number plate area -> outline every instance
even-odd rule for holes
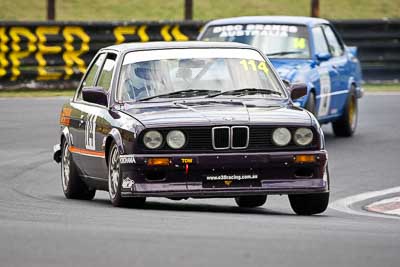
[[[208,173],[203,175],[203,188],[215,188],[238,187],[260,187],[261,184],[258,173],[254,172],[234,171],[236,172],[216,172]]]

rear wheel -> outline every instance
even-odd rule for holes
[[[343,114],[340,118],[332,123],[332,128],[335,135],[341,137],[349,137],[353,135],[356,129],[358,120],[358,103],[356,95],[354,85],[351,90],[346,101],[346,105],[345,105]]]
[[[120,166],[120,156],[119,151],[117,145],[113,142],[111,146],[108,163],[108,187],[109,195],[111,203],[115,206],[127,206],[138,207],[142,206],[145,202],[146,198],[142,197],[127,198],[123,198],[121,195],[122,182],[122,178]]]
[[[325,192],[323,193],[307,194],[289,195],[290,204],[294,212],[299,215],[309,215],[318,214],[324,212],[328,206],[329,200],[329,192]]]
[[[257,196],[243,196],[237,197],[236,196],[235,201],[239,207],[241,207],[252,208],[261,206],[265,204],[267,199],[267,195],[261,195]]]
[[[81,179],[78,174],[77,168],[74,163],[71,154],[69,150],[69,143],[65,140],[62,147],[61,162],[61,178],[63,191],[66,198],[71,199],[81,199],[90,200],[94,198],[96,190],[88,187]]]

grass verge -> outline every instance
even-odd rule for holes
[[[56,0],[56,20],[172,20],[183,19],[184,11],[184,0],[153,0],[149,1],[137,0],[70,0],[66,1]],[[232,0],[228,1],[222,0],[193,0],[193,6],[194,20],[206,20],[225,17],[251,15],[295,15],[310,16],[311,0],[284,0],[272,1],[250,0]],[[329,1],[320,1],[321,17],[332,19],[360,19],[381,18],[385,17],[394,18],[400,18],[400,9],[399,0],[341,0]],[[23,0],[0,0],[0,20],[46,20],[46,0],[31,1]]]
[[[394,83],[390,84],[367,84],[363,85],[365,92],[400,92],[400,83]]]

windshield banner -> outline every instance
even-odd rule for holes
[[[266,36],[277,36],[286,37],[292,34],[296,34],[298,31],[298,27],[293,25],[280,25],[276,24],[272,25],[270,24],[266,25],[262,24],[249,24],[243,25],[237,24],[239,25],[230,25],[218,26],[213,28],[213,33],[219,35],[219,37],[247,36],[259,36],[257,35]]]

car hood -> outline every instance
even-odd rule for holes
[[[258,124],[281,125],[311,125],[312,121],[307,112],[291,105],[288,106],[286,101],[278,100],[280,101],[252,100],[241,101],[235,100],[230,101],[220,100],[211,100],[198,99],[198,100],[158,102],[151,102],[137,103],[134,105],[129,105],[124,111],[139,121],[146,127],[196,126],[217,125],[245,125]]]
[[[313,64],[311,60],[295,59],[278,59],[270,58],[270,60],[273,65],[277,71],[280,77],[289,81],[290,82],[295,82],[295,79],[299,72],[304,72],[311,68],[312,63]]]

